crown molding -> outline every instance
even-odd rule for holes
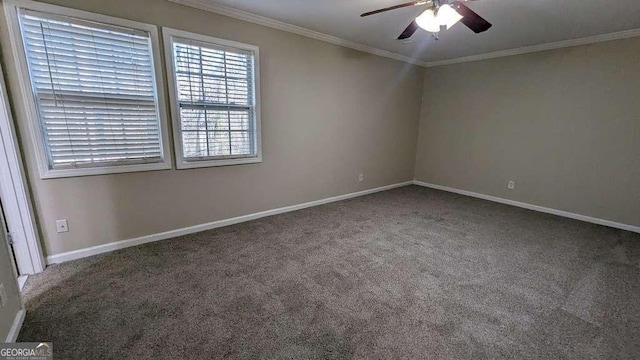
[[[548,43],[474,55],[450,59],[428,62],[351,41],[315,31],[269,18],[215,3],[210,0],[168,0],[175,3],[215,13],[221,15],[269,27],[345,47],[372,54],[424,67],[435,67],[461,63],[478,61],[550,50],[631,38],[640,36],[640,29],[635,29],[612,33]]]
[[[633,29],[624,31],[588,37],[567,40],[536,45],[499,51],[469,56],[430,62],[426,62],[426,67],[434,67],[469,62],[485,60],[496,58],[551,50],[584,45],[616,40],[626,39],[640,36],[640,29]]]
[[[213,3],[212,1],[202,0],[169,0],[169,1],[183,5],[215,13],[221,15],[292,33],[329,43],[380,56],[419,66],[426,67],[427,63],[421,60],[362,44],[315,31],[269,18],[233,8]]]

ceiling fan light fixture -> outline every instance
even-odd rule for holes
[[[450,6],[448,4],[440,5],[436,15],[435,9],[431,8],[426,10],[415,19],[416,23],[425,30],[433,33],[437,33],[441,30],[441,26],[445,26],[447,30],[460,21],[463,17]]]
[[[434,34],[437,40],[438,34],[442,29],[449,29],[460,21],[468,28],[475,33],[481,33],[487,31],[493,25],[462,3],[474,0],[415,0],[408,2],[372,11],[361,14],[361,18],[397,9],[422,5],[426,5],[430,8],[425,10],[409,24],[397,39],[400,40],[405,40],[413,36],[419,27]]]
[[[434,33],[440,32],[440,22],[432,8],[426,10],[415,19],[418,26],[427,31]]]
[[[449,29],[458,22],[464,18],[456,11],[449,5],[445,4],[446,5],[441,5],[436,16],[438,20],[440,25],[444,25],[448,29]]]

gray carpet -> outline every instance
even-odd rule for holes
[[[501,358],[540,359],[630,359],[640,357],[640,234],[636,234],[434,190],[412,186],[142,246],[51,267],[26,283],[27,316],[18,341],[54,341],[55,359],[203,359],[226,358],[261,359],[497,359]]]

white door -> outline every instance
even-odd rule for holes
[[[35,224],[35,218],[30,202],[30,197],[22,165],[22,161],[12,117],[8,104],[8,99],[2,69],[0,66],[0,198],[4,212],[4,217],[7,226],[2,224],[3,234],[7,228],[11,239],[13,252],[18,271],[22,275],[34,274],[43,271],[45,263],[40,246],[38,234]]]
[[[3,238],[7,241],[12,266],[17,277],[21,275],[20,274],[17,264],[15,256],[15,250],[13,246],[9,230],[7,225],[4,219],[5,219],[4,209],[1,202],[0,200],[0,231],[2,231]]]
[[[12,250],[17,266],[18,273],[27,275],[40,272],[34,269],[33,263],[30,252],[27,235],[28,233],[24,227],[23,218],[20,209],[19,199],[16,197],[15,188],[6,173],[0,174],[0,202],[2,206],[4,220],[0,230],[6,235],[5,238],[11,244],[10,249]],[[4,168],[2,153],[0,148],[0,168]]]

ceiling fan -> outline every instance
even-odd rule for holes
[[[401,40],[411,37],[416,32],[419,27],[431,32],[437,40],[439,32],[444,29],[448,29],[459,21],[476,33],[481,33],[491,28],[492,24],[487,21],[462,3],[471,0],[418,0],[368,12],[361,14],[361,17],[364,17],[388,11],[406,7],[426,5],[428,8],[418,16],[409,25],[401,34],[397,39]]]

